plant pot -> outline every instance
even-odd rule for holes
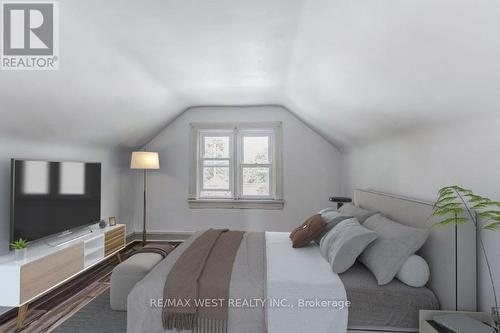
[[[21,261],[26,260],[27,256],[27,248],[22,248],[24,249],[15,249],[15,260],[17,261]]]

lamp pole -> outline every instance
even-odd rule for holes
[[[146,192],[147,176],[147,171],[148,170],[144,169],[144,194],[143,192],[144,197],[143,204],[144,204],[143,211],[143,226],[142,241],[142,245],[145,246],[146,244],[146,218],[147,214],[146,210],[147,203]]]

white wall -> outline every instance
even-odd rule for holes
[[[161,162],[161,170],[150,172],[148,182],[148,231],[188,231],[214,227],[225,227],[233,229],[261,231],[265,230],[288,231],[325,206],[329,206],[328,197],[340,191],[340,154],[334,147],[286,110],[280,107],[264,106],[266,107],[215,107],[193,108],[185,112],[172,123],[147,145],[148,149],[159,151]],[[256,121],[283,121],[283,131],[284,195],[286,201],[284,210],[194,209],[190,209],[187,204],[189,180],[189,123],[194,122],[253,122]],[[133,215],[137,231],[142,230],[142,185],[141,172],[135,174],[135,193]]]
[[[373,189],[433,201],[440,187],[457,184],[471,189],[477,193],[500,201],[500,130],[500,117],[496,116],[482,121],[475,121],[471,119],[469,123],[453,124],[412,134],[388,138],[386,140],[352,150],[344,155],[342,164],[343,178],[342,190],[344,194],[351,194],[354,188]],[[500,258],[498,254],[500,250],[500,232],[483,231],[483,235],[496,278],[496,287],[500,292]],[[492,293],[485,266],[481,256],[479,275],[479,303],[482,310],[489,310],[493,303]]]
[[[72,160],[102,162],[102,203],[101,214],[102,218],[106,218],[110,216],[117,216],[120,223],[126,223],[130,220],[123,218],[127,215],[120,214],[121,203],[120,196],[122,192],[120,186],[120,178],[127,167],[124,153],[116,150],[70,145],[53,144],[30,141],[23,141],[4,138],[0,140],[0,253],[4,253],[9,250],[8,246],[10,230],[10,162],[11,158],[41,159],[48,160]]]

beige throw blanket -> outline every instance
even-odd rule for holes
[[[229,296],[229,289],[234,260],[244,234],[244,232],[218,229],[209,229],[197,238],[191,245],[179,258],[168,275],[164,290],[164,299],[166,303],[163,313],[163,325],[164,329],[190,330],[201,332],[220,333],[227,332],[227,320],[228,316],[227,303]],[[208,306],[207,300],[211,301],[218,300],[215,306]]]

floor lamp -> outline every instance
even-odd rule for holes
[[[147,199],[146,194],[147,174],[147,170],[156,170],[160,168],[159,158],[159,154],[156,152],[140,151],[132,152],[130,169],[134,169],[143,170],[144,174],[144,197],[143,220],[142,245],[144,246],[146,243],[146,233],[147,235],[146,226],[146,211]]]

